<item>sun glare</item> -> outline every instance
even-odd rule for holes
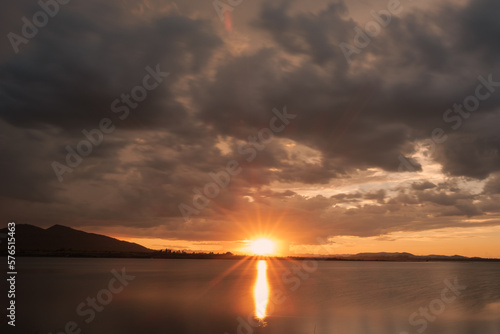
[[[250,247],[249,247],[251,252],[256,255],[273,255],[276,249],[276,245],[275,242],[269,239],[261,238],[257,239],[250,242]]]

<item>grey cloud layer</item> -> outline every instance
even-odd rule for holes
[[[467,226],[454,218],[497,214],[498,181],[500,138],[498,134],[500,91],[496,92],[456,129],[442,120],[444,112],[474,92],[479,74],[500,81],[500,22],[493,14],[500,10],[497,0],[476,0],[463,7],[452,3],[435,9],[408,11],[393,20],[351,63],[347,63],[338,44],[353,41],[356,24],[343,2],[326,3],[320,11],[294,12],[294,2],[262,2],[257,13],[239,33],[261,37],[266,43],[255,43],[243,53],[232,52],[229,35],[221,29],[216,12],[147,11],[141,14],[120,6],[118,2],[69,4],[17,54],[5,52],[11,47],[5,38],[0,59],[0,120],[2,161],[0,171],[6,178],[0,193],[2,218],[47,225],[57,222],[73,225],[125,225],[135,227],[165,226],[165,236],[203,240],[229,238],[228,226],[246,219],[241,210],[268,212],[269,217],[288,217],[289,230],[308,231],[304,239],[337,234],[368,236],[403,230],[420,230],[450,226]],[[348,180],[369,167],[397,173],[400,153],[408,157],[416,152],[418,141],[429,138],[435,127],[444,129],[449,138],[435,149],[431,157],[452,177],[489,178],[482,194],[475,195],[462,188],[454,192],[424,180],[390,194],[386,189],[306,198],[291,191],[275,192],[270,189],[275,183],[316,187],[338,179]],[[200,216],[201,220],[185,224],[176,205],[191,202],[193,188],[205,185],[209,172],[221,170],[229,159],[244,160],[237,147],[268,124],[273,108],[285,106],[298,117],[264,149]],[[53,160],[64,161],[65,145],[74,145],[83,138],[80,130],[95,128],[102,117],[112,118],[118,128],[60,185],[50,166]],[[112,101],[141,82],[145,67],[158,64],[172,75],[122,122],[109,110]],[[0,25],[2,35],[19,29],[21,24],[10,16],[31,15],[36,3],[27,1],[1,11],[10,18]],[[306,146],[318,156],[313,162],[298,147]],[[217,146],[221,138],[229,151]],[[256,199],[250,203],[244,196]]]

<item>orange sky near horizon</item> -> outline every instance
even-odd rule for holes
[[[474,229],[452,228],[418,232],[400,232],[378,237],[369,237],[363,238],[359,237],[345,236],[330,238],[330,243],[326,245],[300,245],[285,241],[270,238],[279,244],[275,255],[283,256],[296,255],[304,255],[353,254],[367,252],[407,252],[417,255],[460,255],[469,257],[500,258],[500,248],[498,244],[500,237],[500,227],[483,228]],[[225,252],[229,251],[238,254],[248,254],[248,240],[228,241],[208,241],[204,242],[155,238],[142,238],[126,237],[117,235],[117,239],[138,243],[146,247],[157,250],[168,248],[176,250],[218,252]]]

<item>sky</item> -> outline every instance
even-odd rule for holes
[[[206,1],[86,1],[24,0],[1,4],[0,93],[0,220],[47,227],[58,224],[143,244],[154,249],[171,248],[191,251],[244,252],[249,240],[261,237],[277,240],[280,255],[321,254],[352,254],[362,252],[409,252],[420,255],[431,254],[500,257],[500,117],[500,2],[495,0],[385,1],[292,1],[234,0]]]

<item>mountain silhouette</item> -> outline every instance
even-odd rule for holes
[[[90,233],[85,232],[61,225],[55,225],[46,229],[27,224],[17,224],[15,230],[15,237],[16,253],[29,252],[52,252],[56,251],[77,252],[108,252],[125,253],[151,252],[153,251],[138,244],[119,240],[114,238],[98,234]],[[6,250],[8,234],[7,227],[0,230],[0,234],[3,238],[0,241],[0,246],[2,250]]]

